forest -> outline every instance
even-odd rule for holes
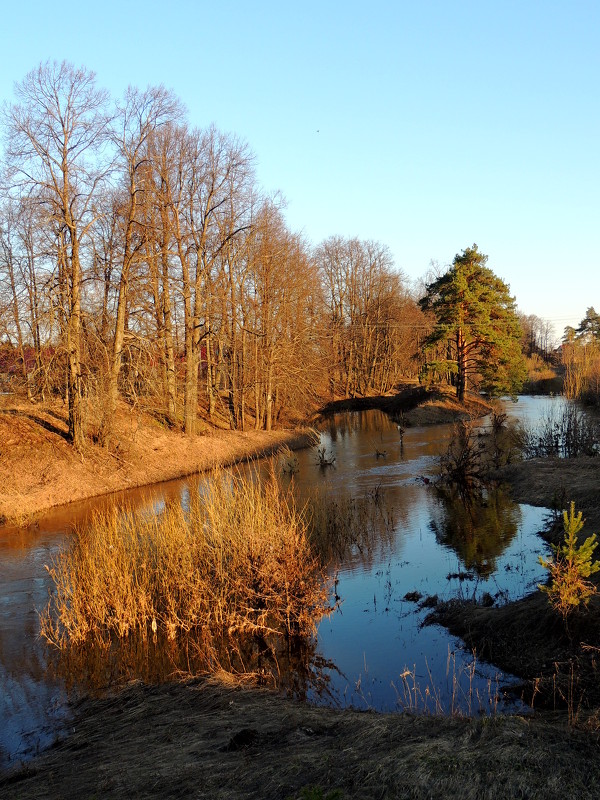
[[[69,439],[80,449],[88,436],[101,443],[109,442],[117,403],[122,399],[190,435],[197,431],[199,415],[210,420],[220,414],[233,429],[269,429],[298,420],[325,399],[389,392],[402,378],[457,381],[464,395],[466,374],[474,388],[494,388],[479,367],[485,362],[517,364],[523,352],[546,363],[553,354],[548,325],[534,316],[518,315],[507,286],[494,276],[487,286],[503,309],[504,339],[477,324],[468,335],[480,358],[461,371],[458,355],[450,353],[456,334],[439,315],[445,296],[429,303],[422,299],[444,285],[443,270],[433,267],[418,288],[411,285],[383,243],[333,235],[316,246],[286,226],[283,198],[265,193],[258,181],[253,153],[245,142],[212,126],[202,130],[189,125],[181,100],[162,87],[129,88],[122,100],[115,100],[97,86],[93,72],[64,63],[40,64],[16,88],[16,102],[5,107],[0,210],[0,390],[20,393],[33,400],[60,395],[69,409]],[[509,390],[525,377],[522,365],[504,370],[511,378],[496,389]],[[572,368],[581,377],[573,392],[587,391],[588,381]],[[571,351],[580,342],[575,331],[570,340]],[[482,315],[494,319],[488,304]]]
[[[164,88],[129,89],[123,101],[114,103],[97,87],[92,73],[57,64],[39,66],[18,86],[18,101],[5,114],[4,190],[0,215],[0,340],[4,345],[0,372],[33,399],[59,392],[68,404],[71,441],[80,445],[92,419],[99,440],[107,439],[118,398],[142,405],[169,423],[193,434],[200,408],[210,417],[217,412],[228,414],[231,427],[271,429],[285,412],[288,419],[325,393],[386,392],[402,374],[417,375],[418,338],[426,323],[386,246],[375,242],[333,237],[314,247],[286,227],[281,198],[265,195],[257,181],[252,151],[241,141],[212,127],[204,130],[189,127],[180,101]]]

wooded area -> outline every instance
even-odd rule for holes
[[[17,102],[6,109],[2,204],[0,210],[0,342],[4,342],[0,371],[32,399],[60,393],[69,407],[69,438],[80,448],[91,425],[98,440],[106,441],[119,397],[143,407],[192,435],[200,412],[226,414],[232,427],[271,429],[284,413],[289,419],[317,398],[391,389],[400,375],[417,375],[418,336],[426,323],[385,245],[333,236],[315,249],[286,226],[279,197],[266,195],[257,182],[253,154],[245,143],[212,127],[202,130],[188,126],[180,100],[163,88],[129,89],[122,101],[115,103],[97,87],[92,72],[57,63],[40,65],[16,87]]]
[[[15,87],[16,102],[5,109],[0,208],[0,390],[22,393],[32,400],[61,396],[69,410],[69,438],[79,450],[87,437],[106,444],[120,399],[191,435],[198,430],[198,417],[224,420],[232,429],[265,429],[303,418],[308,409],[330,399],[390,391],[403,378],[452,382],[460,399],[467,387],[497,393],[517,391],[525,374],[522,353],[547,362],[552,350],[550,325],[534,316],[519,315],[507,286],[484,265],[488,257],[469,247],[422,289],[420,301],[383,243],[333,235],[315,247],[285,224],[283,199],[266,193],[258,183],[252,150],[232,133],[190,127],[180,100],[162,87],[130,88],[118,102],[96,86],[94,74],[64,62],[42,64]],[[580,381],[583,335],[575,331],[566,344],[568,385]]]

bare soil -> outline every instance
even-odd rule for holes
[[[60,403],[33,404],[22,401],[11,402],[5,399],[0,409],[0,522],[26,523],[42,512],[56,506],[120,490],[152,484],[207,470],[217,465],[223,466],[272,452],[285,445],[293,448],[307,445],[313,434],[308,430],[248,431],[244,432],[225,430],[203,424],[204,432],[192,438],[158,423],[153,417],[133,410],[124,405],[120,406],[114,424],[114,434],[108,447],[90,443],[82,454],[78,454],[67,441],[68,421],[66,407]]]

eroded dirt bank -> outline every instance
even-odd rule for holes
[[[311,429],[264,431],[232,431],[199,420],[200,433],[192,438],[158,423],[154,418],[122,403],[113,422],[113,434],[104,447],[90,442],[82,454],[78,454],[67,442],[67,409],[61,402],[36,404],[4,398],[0,407],[0,520],[23,524],[52,507],[117,491],[158,483],[270,453],[285,445],[293,448],[306,446],[313,441]],[[388,397],[360,398],[329,404],[323,412],[376,408],[402,415],[408,425],[433,424],[484,413],[487,407],[474,396],[466,406],[460,406],[449,392],[427,392],[420,387],[409,386]]]
[[[40,406],[23,403],[6,403],[0,409],[0,521],[23,523],[52,507],[117,491],[165,481],[270,453],[285,445],[293,448],[307,445],[313,438],[309,429],[243,432],[204,427],[204,432],[192,438],[159,424],[149,416],[132,411],[125,406],[120,407],[115,424],[117,435],[106,447],[91,444],[79,455],[66,440],[67,428],[66,409],[60,404]]]
[[[114,699],[83,702],[71,734],[26,769],[0,779],[0,796],[25,800],[41,798],[258,798],[264,800],[292,798],[325,798],[330,791],[339,790],[338,798],[471,798],[563,798],[567,792],[581,798],[596,798],[600,792],[600,762],[596,740],[580,731],[571,731],[558,720],[515,717],[471,720],[316,709],[280,697],[265,690],[235,689],[209,682],[156,688],[133,686]]]

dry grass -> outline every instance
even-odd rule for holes
[[[580,456],[596,456],[600,454],[600,426],[594,416],[573,404],[568,404],[558,412],[554,409],[548,412],[537,425],[524,428],[524,455],[529,458],[546,457],[576,458]]]
[[[384,798],[495,800],[524,797],[534,800],[563,800],[566,791],[579,798],[595,798],[600,792],[600,767],[596,739],[579,731],[570,731],[554,716],[532,719],[517,717],[470,720],[408,715],[387,715],[313,708],[266,691],[239,689],[204,681],[190,685],[130,688],[118,696],[100,701],[86,701],[79,709],[70,735],[29,767],[0,780],[0,796],[28,800],[32,798],[102,797],[185,798],[284,800],[324,796],[337,789],[343,799],[380,800]]]
[[[306,513],[298,510],[290,493],[282,490],[274,474],[265,481],[216,471],[186,511],[176,504],[156,515],[112,512],[95,518],[90,527],[77,532],[70,547],[48,568],[56,589],[41,620],[42,635],[62,650],[92,640],[106,644],[114,637],[161,635],[172,641],[199,632],[207,655],[207,668],[213,671],[224,666],[219,659],[223,640],[239,636],[259,636],[310,637],[317,621],[327,609],[327,583],[324,571],[309,542]]]

